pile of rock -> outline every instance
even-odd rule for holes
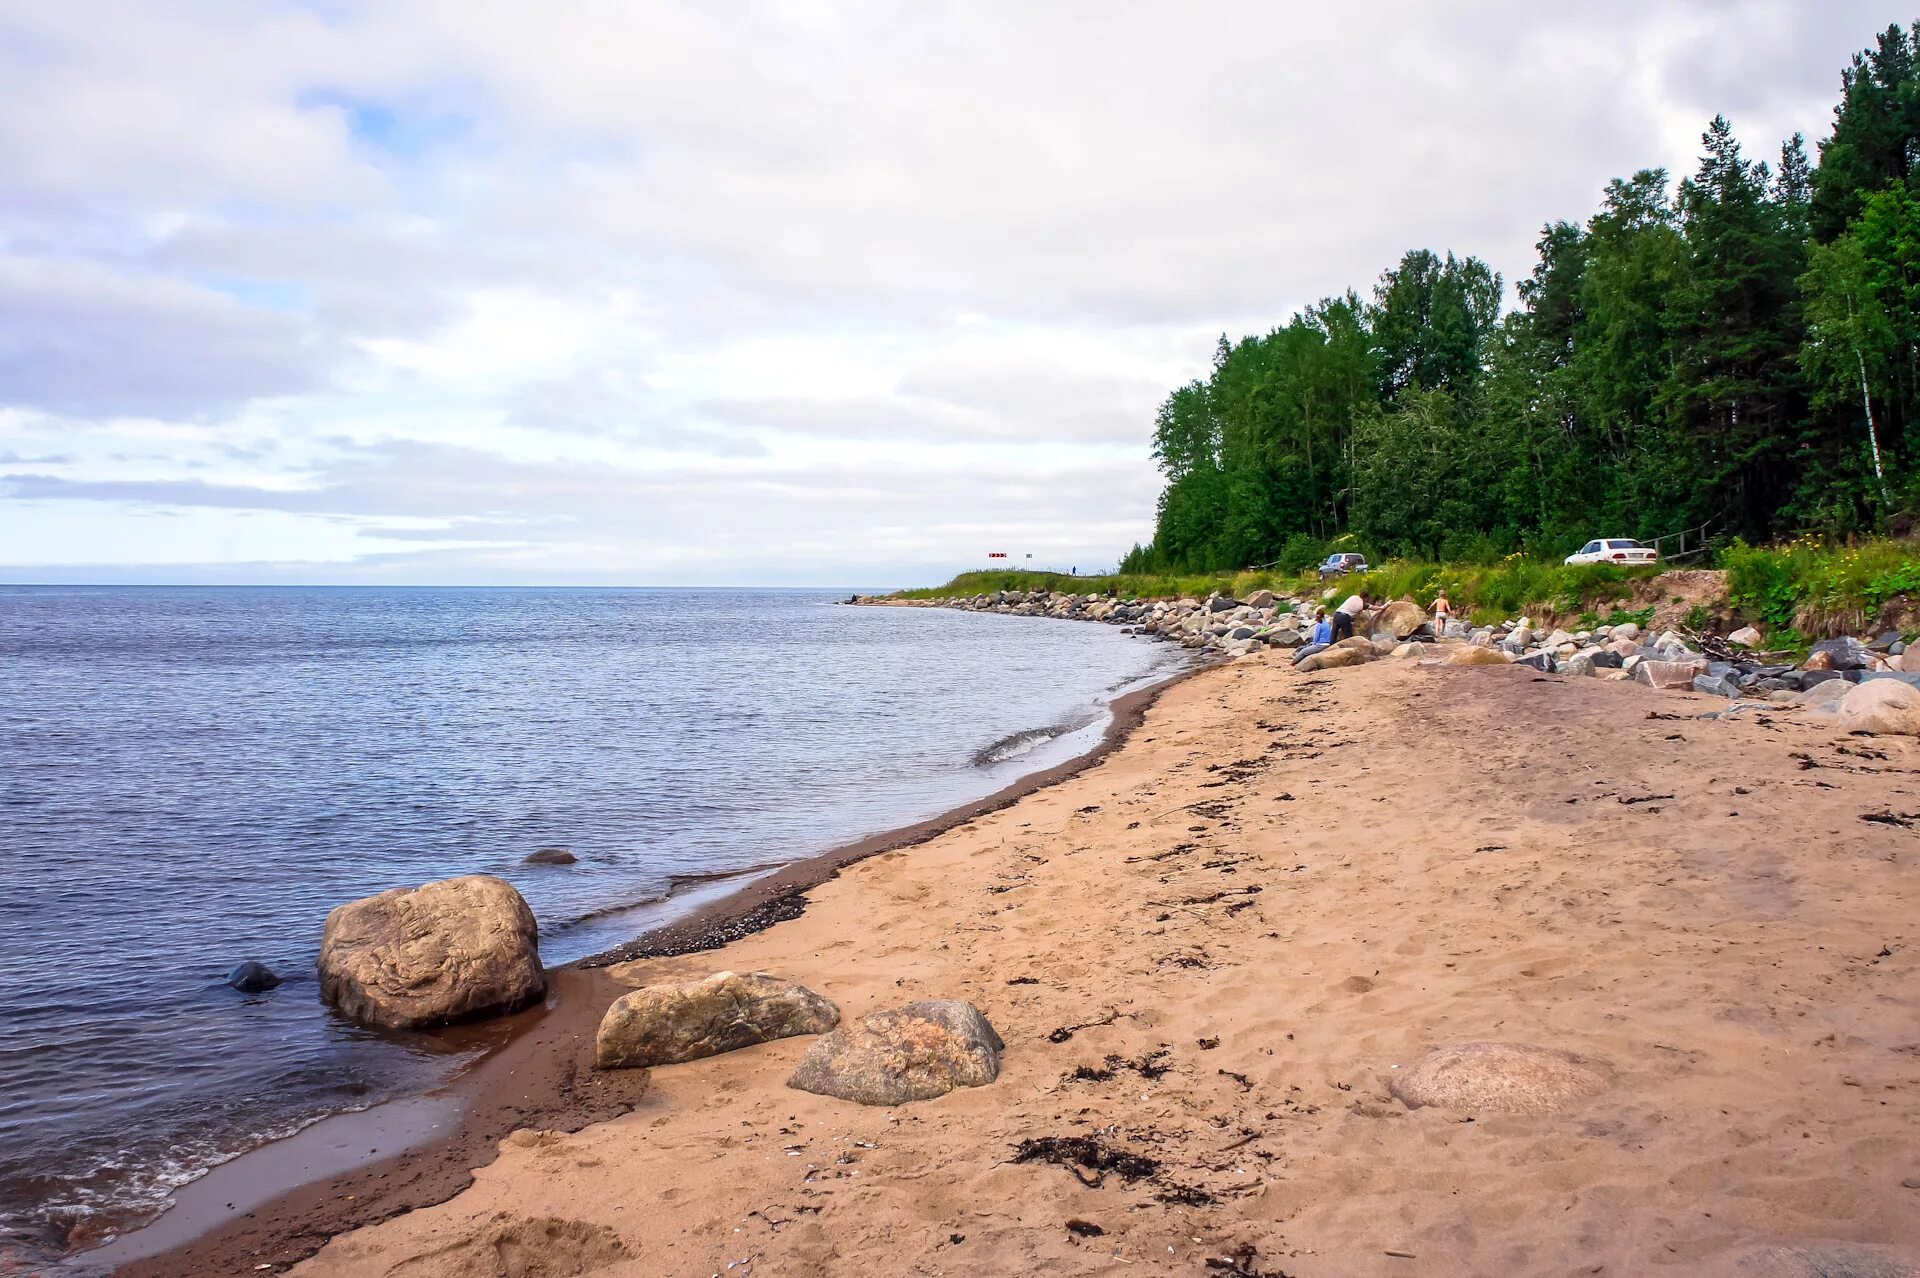
[[[1920,644],[1910,650],[1896,631],[1869,640],[1847,637],[1820,641],[1802,662],[1771,659],[1761,632],[1747,626],[1718,641],[1691,639],[1671,630],[1652,635],[1633,622],[1575,630],[1538,628],[1524,616],[1493,626],[1472,627],[1453,619],[1438,633],[1422,608],[1408,600],[1394,601],[1358,615],[1354,636],[1334,645],[1310,644],[1312,598],[1281,598],[1263,589],[1242,600],[1216,594],[1206,598],[1150,599],[1036,590],[910,601],[887,596],[856,596],[848,602],[946,608],[1115,624],[1131,632],[1234,658],[1269,648],[1289,650],[1296,668],[1305,671],[1343,668],[1380,658],[1441,660],[1451,665],[1521,664],[1546,673],[1636,682],[1656,688],[1754,700],[1807,701],[1830,707],[1857,684],[1890,679],[1920,690]],[[1867,711],[1862,700],[1858,713],[1886,717],[1884,708]]]
[[[1542,635],[1524,617],[1497,627],[1482,627],[1461,634],[1469,644],[1493,649],[1542,672],[1633,681],[1657,688],[1697,692],[1729,698],[1794,700],[1823,682],[1855,683],[1888,678],[1920,686],[1920,650],[1910,660],[1898,633],[1888,633],[1870,642],[1848,637],[1819,641],[1803,662],[1772,660],[1762,651],[1763,637],[1750,627],[1735,632],[1724,641],[1693,641],[1671,630],[1651,636],[1632,623],[1571,631],[1557,629]]]
[[[1231,656],[1266,647],[1297,648],[1306,644],[1310,627],[1289,600],[1278,599],[1271,590],[1254,591],[1243,601],[1215,594],[1205,598],[1149,599],[1038,590],[996,592],[974,596],[909,601],[883,596],[856,596],[848,602],[946,608],[1003,614],[1101,622],[1125,627],[1125,631]]]

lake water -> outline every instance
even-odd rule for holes
[[[313,970],[323,916],[338,902],[467,871],[499,874],[523,891],[541,922],[543,958],[557,964],[624,942],[674,908],[688,882],[787,861],[938,813],[1092,746],[1114,694],[1178,667],[1183,655],[1101,626],[937,610],[841,607],[824,591],[0,587],[0,1078],[0,1236],[48,1247],[93,1240],[155,1211],[174,1187],[239,1151],[322,1116],[426,1088],[459,1064],[459,1053],[355,1030],[320,1005]],[[267,995],[241,996],[223,982],[241,959],[261,959],[289,979]],[[575,867],[524,867],[526,854],[551,845],[573,850]]]

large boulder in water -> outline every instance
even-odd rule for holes
[[[596,1036],[594,1065],[600,1069],[646,1067],[690,1061],[780,1038],[824,1033],[839,1024],[839,1011],[833,1003],[802,985],[763,973],[740,974],[724,971],[696,980],[648,985],[619,997],[606,1012]]]
[[[973,1003],[957,1000],[926,1000],[874,1013],[853,1026],[842,1026],[820,1038],[809,1049],[787,1084],[799,1090],[873,1105],[893,1105],[941,1096],[961,1086],[983,1086],[997,1078],[1004,1043]]]
[[[323,999],[357,1022],[389,1028],[418,1028],[474,1020],[520,1010],[543,997],[547,983],[538,952],[536,919],[520,894],[503,880],[488,875],[470,875],[382,893],[337,907],[326,919],[318,967]]]
[[[1419,606],[1405,599],[1385,604],[1373,618],[1372,625],[1374,634],[1386,633],[1391,635],[1397,640],[1404,640],[1427,621],[1426,614]]]
[[[1557,1050],[1500,1042],[1469,1042],[1434,1048],[1412,1069],[1395,1074],[1388,1089],[1411,1109],[1429,1106],[1448,1109],[1533,1114],[1549,1113],[1607,1089],[1613,1083],[1612,1071],[1604,1063]]]
[[[1839,699],[1837,706],[1841,726],[1845,731],[1897,735],[1920,736],[1920,691],[1897,678],[1875,678],[1854,686]]]

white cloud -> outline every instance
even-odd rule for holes
[[[1315,298],[1369,282],[1405,249],[1422,245],[1482,255],[1511,279],[1525,272],[1540,223],[1590,213],[1607,179],[1650,164],[1689,170],[1707,117],[1726,109],[1754,154],[1769,156],[1788,131],[1823,132],[1845,60],[1894,15],[1863,0],[1539,7],[1508,0],[1331,7],[774,2],[743,6],[337,0],[327,3],[0,0],[0,477],[0,543],[17,569],[86,545],[86,563],[318,563],[383,579],[680,574],[848,581],[879,565],[938,572],[1006,542],[1105,561],[1148,532],[1156,486],[1146,443],[1159,396],[1205,369],[1215,335],[1264,329]]]

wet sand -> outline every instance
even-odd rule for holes
[[[1515,669],[1378,665],[1302,677],[1271,654],[1204,673],[1166,692],[1123,746],[1080,774],[909,848],[869,856],[810,890],[805,912],[713,951],[647,957],[579,978],[631,984],[731,967],[798,978],[839,1002],[848,1018],[918,997],[971,998],[1008,1040],[996,1083],[889,1111],[787,1090],[804,1039],[652,1071],[652,1087],[629,1114],[567,1134],[539,1122],[506,1138],[464,1193],[336,1238],[293,1272],[344,1276],[1084,1273],[1157,1272],[1318,1275],[1518,1273],[1920,1273],[1920,743],[1841,736],[1784,710],[1697,721],[1726,702]],[[1613,1086],[1551,1114],[1407,1108],[1388,1088],[1433,1045],[1483,1039],[1562,1049],[1606,1063]],[[1024,1143],[1052,1139],[1141,1156],[1106,1172],[1016,1158]],[[225,1250],[138,1273],[231,1272],[290,1257]],[[594,1011],[583,996],[555,1054],[584,1069]]]

